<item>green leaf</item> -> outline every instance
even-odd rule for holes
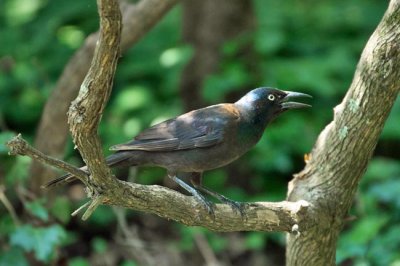
[[[222,251],[227,247],[229,243],[227,238],[221,237],[220,235],[213,233],[208,232],[207,237],[209,244],[214,252],[218,253]]]
[[[109,206],[106,206],[100,205],[96,210],[90,217],[88,220],[89,223],[98,227],[103,227],[107,226],[111,223],[115,221],[115,215],[112,210]]]
[[[7,5],[5,5],[5,14],[8,21],[11,25],[17,25],[26,23],[30,21],[34,18],[41,6],[43,2],[44,1],[34,0],[15,0],[13,1],[6,1]]]
[[[97,253],[104,253],[107,249],[108,248],[107,241],[104,239],[99,237],[95,237],[92,241],[91,243],[92,245],[92,249]]]
[[[261,54],[272,54],[282,48],[282,47],[287,40],[287,37],[285,36],[285,32],[283,31],[271,28],[268,32],[264,30],[260,30],[260,28],[255,34],[255,44],[254,44],[256,51],[260,53]]]
[[[150,93],[150,89],[143,86],[130,86],[125,88],[122,92],[118,94],[113,104],[115,104],[115,108],[118,112],[122,113],[146,107],[147,103],[152,100],[152,94]]]
[[[400,228],[397,224],[393,223],[389,229],[383,232],[376,236],[369,247],[367,258],[370,261],[376,263],[373,265],[393,265],[396,259],[400,259],[400,251],[399,253],[400,239],[399,237],[400,233]]]
[[[195,237],[196,234],[204,234],[204,228],[198,227],[186,227],[183,226],[179,227],[181,237],[178,246],[181,251],[190,251],[194,249]]]
[[[125,260],[127,261],[123,261],[120,265],[121,266],[135,266],[139,265],[135,262],[131,260]]]
[[[381,229],[385,226],[389,219],[386,215],[375,215],[366,217],[354,224],[353,228],[348,232],[344,234],[340,237],[338,242],[337,257],[337,263],[339,263],[347,258],[363,258],[366,256],[368,249],[367,250],[368,245],[375,240],[380,233]]]
[[[378,235],[380,229],[385,225],[389,218],[384,215],[379,215],[381,216],[370,216],[366,217],[355,224],[351,232],[347,235],[347,239],[352,243],[365,244],[372,240],[373,239]]]
[[[398,160],[385,158],[383,157],[375,157],[370,163],[364,176],[362,180],[362,185],[366,185],[372,181],[384,180],[388,178],[389,177],[394,178],[398,178],[400,175],[400,165]]]
[[[193,53],[193,49],[191,47],[187,46],[183,46],[181,47],[177,47],[166,49],[160,56],[160,60],[159,58],[160,63],[163,67],[168,68],[184,63],[187,63],[190,58],[191,58]]]
[[[29,265],[21,249],[16,247],[12,247],[11,249],[4,251],[3,250],[0,254],[0,266],[11,266],[9,265],[16,266],[27,266]]]
[[[35,229],[30,225],[24,225],[24,226],[17,228],[15,232],[11,234],[10,244],[21,247],[24,250],[28,252],[33,250],[37,243],[35,237]]]
[[[400,98],[398,98],[395,102],[393,106],[390,114],[385,124],[384,128],[382,132],[382,139],[389,139],[387,140],[394,139],[398,139],[400,135],[400,127],[398,121],[400,121]]]
[[[68,266],[90,266],[89,262],[84,258],[80,257],[76,257],[76,258],[71,259],[68,264]]]
[[[389,179],[381,183],[371,186],[369,193],[377,199],[382,202],[392,204],[398,209],[400,210],[400,199],[399,195],[400,187],[400,180]]]
[[[66,237],[66,233],[64,229],[58,225],[54,225],[47,227],[33,227],[30,225],[25,225],[18,228],[11,234],[10,239],[11,244],[22,248],[24,251],[29,252],[33,251],[37,259],[44,262],[48,262],[49,261],[54,250],[58,246],[59,246]]]
[[[253,250],[260,250],[264,247],[266,242],[266,238],[264,234],[257,232],[252,232],[248,234],[246,238],[245,243],[246,248]]]
[[[29,171],[28,170],[31,162],[31,158],[24,156],[16,156],[14,159],[15,161],[13,165],[6,175],[6,185],[12,187],[15,183],[26,180]]]
[[[225,171],[222,169],[215,169],[217,170],[210,171],[206,173],[204,177],[204,181],[203,181],[205,186],[208,187],[215,189],[224,189],[226,185],[226,181],[228,177],[226,171]]]
[[[0,219],[0,236],[4,236],[9,234],[16,229],[14,228],[16,227],[12,218],[9,214],[2,214],[1,218]]]
[[[38,218],[44,221],[48,221],[49,216],[48,213],[47,209],[42,205],[42,200],[34,200],[36,201],[29,202],[25,204],[25,208],[32,214]]]
[[[51,208],[50,209],[50,213],[60,221],[64,224],[66,224],[70,221],[71,217],[71,212],[72,208],[71,203],[68,199],[67,197],[61,197],[61,196],[56,198]]]

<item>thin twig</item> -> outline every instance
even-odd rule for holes
[[[31,146],[22,138],[21,134],[19,134],[6,143],[9,149],[9,155],[20,155],[27,156],[40,162],[44,164],[50,165],[57,168],[69,173],[75,176],[79,179],[86,184],[88,177],[87,173],[80,169],[76,167],[61,160],[50,157],[35,149]]]
[[[0,200],[3,204],[7,210],[10,214],[10,215],[16,226],[20,225],[20,222],[18,217],[15,211],[15,210],[5,194],[5,187],[2,185],[0,185]]]
[[[88,202],[87,202],[81,206],[73,212],[72,212],[71,216],[75,216],[85,208],[88,206],[89,206],[90,202],[89,200]]]
[[[89,206],[85,212],[82,217],[82,220],[87,220],[99,205],[103,203],[104,197],[101,195],[97,195],[99,196],[94,196],[94,197],[91,201],[89,205]]]

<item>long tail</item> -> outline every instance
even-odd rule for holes
[[[113,167],[121,165],[123,165],[125,161],[127,161],[132,156],[132,152],[118,152],[116,153],[111,155],[106,158],[106,162],[109,167]],[[50,188],[59,186],[64,185],[77,179],[76,177],[71,174],[66,174],[64,175],[56,178],[48,182],[41,186],[43,188],[48,189]],[[87,167],[88,166],[84,166],[80,168],[80,169],[88,173],[89,174]]]

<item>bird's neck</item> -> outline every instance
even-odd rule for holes
[[[264,130],[268,124],[273,119],[269,113],[268,109],[256,109],[250,106],[250,107],[245,105],[241,107],[239,104],[238,108],[240,111],[242,119],[248,124],[255,128],[259,130],[264,131]]]
[[[242,121],[239,135],[240,134],[242,141],[246,143],[247,146],[251,146],[256,144],[262,136],[268,124],[272,119],[269,118],[268,113],[261,112],[257,112],[257,110],[252,110],[250,111],[242,108],[241,113],[241,117]]]

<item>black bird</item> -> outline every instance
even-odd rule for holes
[[[309,107],[311,105],[288,101],[292,98],[312,96],[303,93],[284,91],[272,88],[262,87],[249,92],[235,103],[229,103],[219,104],[192,111],[152,126],[139,134],[131,141],[113,146],[109,149],[116,152],[105,159],[109,167],[124,166],[138,166],[142,165],[159,166],[165,168],[169,177],[191,194],[206,208],[209,213],[213,215],[213,204],[204,197],[201,192],[208,194],[229,205],[243,215],[243,204],[229,199],[202,186],[202,175],[204,171],[221,167],[228,164],[237,159],[253,147],[260,139],[268,123],[282,113],[290,109]],[[45,188],[71,181],[75,179],[71,174],[67,174],[51,181],[44,185]],[[190,174],[190,180],[193,187],[178,178],[177,174]],[[87,171],[86,165],[82,169]]]

